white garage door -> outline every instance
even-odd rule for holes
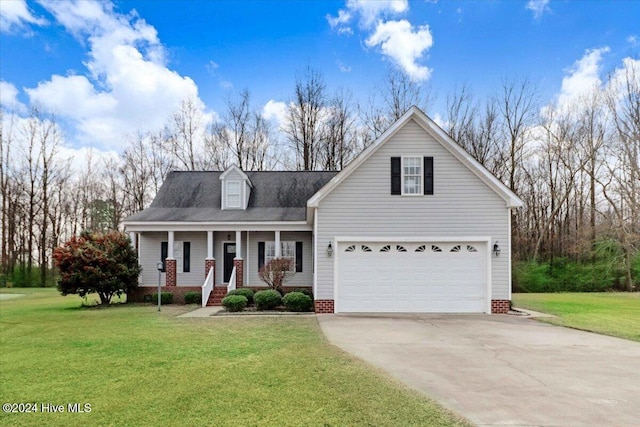
[[[336,312],[421,312],[444,313],[481,313],[487,310],[486,294],[487,282],[486,275],[487,255],[486,242],[423,242],[407,243],[406,242],[340,242],[337,252],[337,283]]]

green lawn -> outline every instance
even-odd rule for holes
[[[0,413],[0,425],[25,426],[78,426],[93,425],[128,426],[182,426],[428,426],[469,425],[464,420],[372,368],[329,345],[324,338],[314,317],[244,318],[175,318],[176,314],[188,310],[183,306],[168,306],[159,314],[154,306],[124,305],[107,308],[81,308],[81,299],[75,296],[60,297],[54,289],[0,289],[4,292],[26,293],[23,297],[0,301],[0,401],[48,403],[65,406],[69,403],[91,404],[91,413]]]
[[[545,318],[540,320],[555,324],[624,338],[640,342],[640,293],[577,293],[513,294],[513,306],[556,315],[558,318]]]

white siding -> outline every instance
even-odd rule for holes
[[[174,248],[177,261],[177,276],[176,280],[178,286],[198,286],[203,284],[205,278],[204,271],[204,261],[206,257],[206,247],[207,239],[206,232],[176,232],[174,236],[175,248]],[[152,285],[157,286],[158,276],[158,272],[156,266],[160,260],[161,252],[161,242],[168,241],[167,233],[162,232],[140,233],[140,263],[142,267],[141,281],[141,285]],[[190,253],[190,272],[187,273],[183,271],[182,257],[180,253],[182,245],[177,242],[190,242],[191,246]],[[161,282],[164,287],[166,279],[165,273],[162,274]]]
[[[258,278],[258,241],[271,241],[275,240],[275,232],[249,232],[249,243],[247,244],[247,232],[242,232],[242,257],[244,261],[245,277],[245,285],[250,286],[259,286],[266,285]],[[287,232],[283,231],[281,234],[281,241],[303,241],[303,271],[295,274],[285,286],[311,286],[313,278],[312,247],[311,232]],[[235,243],[235,231],[222,232],[214,232],[214,256],[216,260],[216,284],[220,284],[223,280],[224,258],[223,243]],[[249,248],[249,252],[247,253],[247,245]],[[206,240],[204,248],[206,251]],[[226,236],[230,237],[229,241]],[[204,266],[204,256],[203,261]]]
[[[505,202],[416,123],[412,119],[320,203],[317,216],[317,280],[316,299],[334,299],[334,259],[327,256],[325,248],[335,237],[346,236],[432,237],[475,236],[490,236],[492,242],[497,240],[502,250],[500,257],[492,257],[492,299],[506,299],[510,298],[508,262],[510,256],[508,220],[509,211]],[[390,158],[402,156],[434,156],[434,196],[390,196]]]

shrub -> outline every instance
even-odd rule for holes
[[[244,288],[240,288],[231,291],[227,293],[227,296],[240,295],[244,296],[247,300],[247,305],[252,305],[254,302],[254,292],[252,289]]]
[[[282,298],[279,292],[275,290],[264,290],[256,293],[254,297],[255,302],[257,310],[272,310],[282,304]]]
[[[242,295],[230,295],[222,299],[221,303],[225,307],[227,311],[232,312],[238,312],[243,310],[247,305],[248,301],[246,297]]]
[[[169,292],[161,292],[161,303],[162,305],[171,304],[173,303],[173,293]],[[151,293],[151,299],[152,303],[157,304],[158,300],[158,298],[157,293],[153,293],[152,295]]]
[[[290,258],[274,258],[259,269],[259,276],[271,289],[279,291],[281,293],[283,283],[295,274],[295,263]]]
[[[189,291],[184,294],[184,298],[185,304],[200,304],[202,301],[202,297],[200,292],[194,291]]]
[[[285,306],[288,311],[297,312],[302,312],[311,311],[313,306],[313,302],[311,298],[303,293],[294,291],[289,293],[284,296],[283,301]]]
[[[113,295],[127,294],[138,286],[138,277],[141,270],[136,252],[131,245],[131,241],[126,234],[114,231],[105,234],[84,232],[78,237],[73,237],[62,246],[55,249],[53,253],[53,258],[60,275],[58,289],[62,295],[77,294],[82,297],[90,293],[98,293],[102,304],[108,305]]]
[[[298,288],[296,289],[295,289],[291,292],[299,292],[310,297],[313,302],[314,299],[313,294],[312,290],[311,290],[307,288]]]

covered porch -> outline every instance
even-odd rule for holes
[[[227,291],[241,287],[249,287],[257,290],[266,288],[266,284],[260,280],[258,273],[260,268],[271,259],[278,257],[289,257],[295,262],[296,273],[286,285],[287,288],[311,288],[313,283],[313,238],[310,224],[302,223],[294,224],[224,224],[194,227],[193,225],[167,224],[152,227],[148,224],[137,226],[129,224],[127,229],[143,270],[140,279],[139,295],[144,299],[144,294],[152,294],[157,287],[159,278],[164,291],[173,292],[179,301],[186,291],[201,290],[203,303],[218,304]],[[159,275],[157,266],[160,261],[163,267]]]

